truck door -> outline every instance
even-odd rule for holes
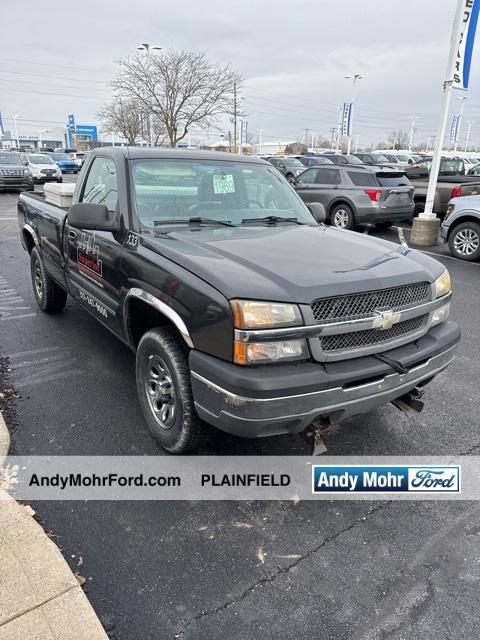
[[[94,316],[116,333],[122,335],[117,311],[119,307],[121,283],[121,272],[120,268],[122,247],[112,232],[84,230],[69,226],[67,214],[65,229],[66,281],[71,295]],[[111,214],[118,215],[119,203],[117,173],[115,162],[112,158],[97,156],[90,165],[83,187],[79,195],[78,202],[86,202],[106,205]]]

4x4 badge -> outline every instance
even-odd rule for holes
[[[386,330],[391,328],[395,324],[399,322],[401,318],[401,314],[398,312],[394,312],[391,310],[386,311],[376,311],[377,315],[373,322],[373,328],[380,330]]]

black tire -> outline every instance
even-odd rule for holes
[[[136,374],[137,392],[144,417],[151,434],[168,453],[179,454],[197,449],[206,436],[206,427],[196,413],[191,387],[188,354],[172,332],[168,329],[156,328],[145,333],[139,343],[136,359]]]
[[[335,227],[343,229],[353,230],[357,227],[355,220],[353,212],[350,206],[345,204],[339,204],[333,208],[329,216],[330,224]]]
[[[63,178],[60,178],[56,180],[57,183],[61,183],[63,182]]]
[[[67,298],[67,293],[50,278],[46,272],[39,250],[34,246],[31,255],[31,276],[34,295],[37,303],[41,310],[47,313],[59,313],[65,306]]]
[[[465,261],[475,261],[480,259],[480,224],[470,221],[466,221],[453,228],[449,236],[448,244],[452,256]]]

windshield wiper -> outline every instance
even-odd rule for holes
[[[238,226],[228,221],[202,217],[192,217],[188,219],[169,219],[155,220],[154,225],[155,227],[166,224],[193,224],[198,223],[217,224],[225,226],[233,227]]]
[[[286,217],[271,215],[263,217],[255,218],[244,218],[241,224],[251,222],[264,222],[273,224],[273,223],[286,221],[301,225],[307,224],[298,220],[298,218],[292,217]]]

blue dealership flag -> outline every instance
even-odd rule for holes
[[[1,111],[0,114],[0,136],[3,136],[4,134],[4,130],[2,116]]]
[[[453,116],[450,133],[450,141],[454,143],[458,143],[458,137],[460,126],[461,116],[457,114]]]
[[[468,88],[473,49],[480,6],[480,0],[464,0],[464,4],[463,13],[461,17],[461,28],[459,37],[453,77],[453,88],[467,90]]]
[[[351,136],[351,125],[352,107],[353,107],[352,103],[344,103],[343,107],[342,116],[342,136]]]

